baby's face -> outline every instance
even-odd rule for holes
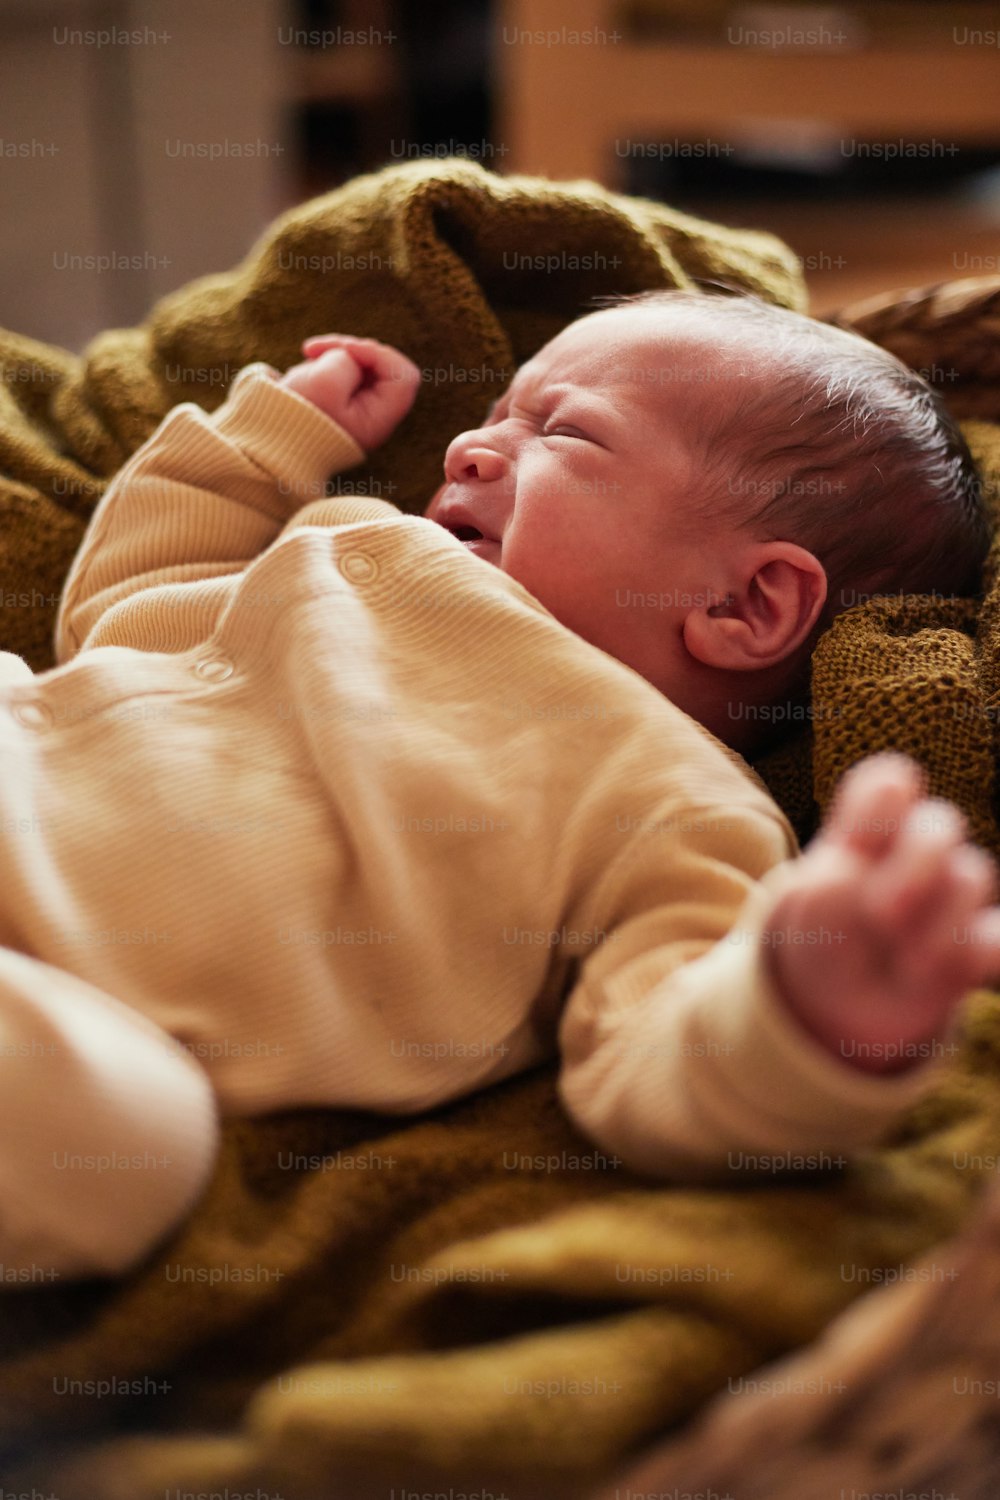
[[[712,362],[733,365],[734,349],[717,346],[703,316],[686,311],[623,307],[605,310],[572,323],[522,367],[481,428],[458,435],[446,449],[445,482],[424,513],[467,543],[469,550],[516,579],[562,623],[668,692],[686,601],[700,595],[708,606],[724,598],[719,536],[697,522],[692,501],[699,477],[686,436],[722,387],[700,374]]]

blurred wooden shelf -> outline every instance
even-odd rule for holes
[[[779,33],[779,45],[787,45],[788,50],[824,50],[838,46],[909,45],[919,48],[936,48],[953,40],[955,31],[987,31],[996,37],[998,17],[994,0],[843,0],[843,4],[763,3],[736,3],[732,0],[621,0],[615,11],[618,24],[642,40],[677,40],[692,36],[715,42],[731,29],[768,28]],[[781,28],[808,33],[805,39],[797,42],[793,34],[785,44],[780,38]]]
[[[724,43],[684,45],[635,40],[622,28],[621,13],[610,0],[577,0],[570,14],[564,0],[502,0],[495,33],[494,74],[497,90],[497,137],[507,148],[505,170],[545,174],[558,179],[590,178],[616,189],[623,184],[621,138],[646,142],[678,137],[735,144],[761,126],[772,132],[781,125],[790,135],[804,122],[828,121],[835,132],[868,140],[902,137],[917,141],[944,135],[948,143],[989,144],[1000,140],[1000,51],[994,46],[919,46],[909,34],[899,42],[794,51]],[[819,7],[780,7],[803,23]],[[747,16],[748,6],[732,11]]]

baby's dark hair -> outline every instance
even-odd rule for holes
[[[726,379],[717,386],[726,398],[710,404],[707,423],[692,434],[704,476],[699,512],[700,520],[751,528],[759,535],[794,542],[812,552],[824,566],[828,581],[827,601],[812,638],[843,610],[877,594],[916,593],[946,596],[978,596],[992,531],[969,446],[938,393],[897,358],[861,336],[771,304],[750,293],[726,294],[679,290],[600,299],[601,307],[678,306],[709,312],[716,329],[762,335],[783,368],[777,379]]]

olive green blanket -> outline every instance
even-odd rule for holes
[[[628,1455],[692,1414],[704,1399],[768,1359],[809,1341],[876,1279],[955,1232],[969,1213],[1000,1153],[1000,1007],[986,992],[970,997],[961,1045],[933,1090],[884,1140],[842,1170],[749,1176],[727,1191],[654,1185],[629,1175],[575,1134],[555,1098],[555,1064],[413,1121],[326,1109],[227,1124],[217,1173],[191,1220],[140,1269],[119,1283],[10,1285],[0,1301],[0,1488],[82,1500],[152,1500],[192,1492],[314,1500],[427,1492],[530,1498],[578,1495],[608,1478]],[[724,277],[801,310],[806,298],[795,256],[772,235],[727,229],[591,185],[494,176],[466,161],[396,165],[294,209],[274,224],[238,269],[191,284],[157,304],[141,328],[103,333],[79,356],[0,332],[0,645],[47,669],[58,590],[105,481],[178,400],[216,406],[235,372],[252,359],[288,367],[306,334],[337,329],[397,343],[424,375],[414,414],[350,482],[418,512],[436,486],[447,439],[478,420],[512,371],[597,295]],[[842,618],[817,649],[812,718],[758,768],[806,838],[841,771],[868,750],[898,744],[925,762],[934,788],[962,805],[982,841],[995,850],[993,708],[1000,688],[996,598],[984,604],[916,599],[872,603]],[[985,471],[998,472],[998,430],[987,420],[967,426]]]

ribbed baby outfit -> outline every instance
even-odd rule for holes
[[[375,498],[326,495],[326,479],[365,457],[342,429],[258,364],[243,370],[216,414],[180,404],[119,474],[98,505],[67,581],[57,623],[57,668],[34,676],[20,658],[0,652],[0,1262],[54,1264],[62,1274],[118,1273],[179,1224],[203,1190],[216,1157],[219,1116],[323,1105],[416,1113],[561,1054],[560,1099],[584,1133],[631,1167],[661,1178],[725,1179],[734,1153],[834,1153],[870,1142],[927,1087],[934,1062],[891,1076],[866,1075],[822,1050],[787,1012],[769,980],[763,925],[774,898],[794,876],[795,835],[782,813],[734,755],[633,671],[563,627],[527,590],[434,523]]]

